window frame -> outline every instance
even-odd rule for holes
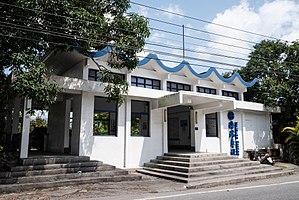
[[[161,80],[148,78],[145,77],[131,76],[131,86],[146,88],[151,89],[161,90]],[[147,83],[149,81],[152,83]],[[135,79],[135,81],[132,80]],[[159,84],[156,84],[157,83]]]
[[[150,111],[150,101],[140,100],[131,100],[131,119],[130,136],[133,137],[151,137],[150,132],[150,116],[151,118]],[[139,113],[139,116],[140,120],[142,115],[147,115],[147,135],[140,135],[140,132],[139,135],[132,135],[132,127],[133,115],[138,115]],[[147,113],[145,112],[133,112],[132,106],[133,108],[133,102],[142,102],[146,103],[148,108],[147,109]]]
[[[219,138],[219,133],[218,135],[219,127],[219,123],[218,125],[219,120],[218,118],[218,114],[217,112],[215,113],[205,114],[205,125],[206,133],[206,137],[215,138]],[[209,129],[207,128],[208,124],[208,115],[214,115],[216,116],[212,118],[210,117],[209,119],[215,120],[216,128],[216,132],[215,134],[211,133],[208,132]]]
[[[216,95],[217,94],[216,91],[217,93],[216,89],[212,88],[205,87],[197,86],[197,92],[199,93],[203,93]],[[203,92],[201,91],[199,90],[203,90]],[[212,93],[213,90],[214,93]]]
[[[231,91],[223,90],[222,91],[222,96],[231,97],[236,98],[234,99],[239,100],[239,94],[240,93]]]
[[[101,81],[99,80],[98,80],[101,76],[100,72],[98,72],[100,71],[95,69],[89,68],[88,71],[88,80],[93,81]],[[122,80],[125,80],[126,78],[125,74],[111,72],[112,75],[116,75],[121,77]],[[94,75],[91,75],[91,73],[94,73]]]
[[[167,81],[167,91],[173,92],[184,91],[191,91],[191,85],[186,84],[182,83]],[[189,87],[189,89],[184,89],[187,87]]]
[[[116,103],[114,103],[115,105],[115,111],[113,111],[105,109],[97,109],[95,108],[96,104],[96,99],[106,99],[106,102],[108,98],[107,97],[95,96],[94,97],[94,105],[93,122],[93,136],[113,136],[117,137],[118,135],[118,107]],[[108,134],[96,134],[94,130],[95,126],[95,114],[99,114],[102,113],[109,113],[108,120],[104,120],[104,121],[108,121]],[[115,113],[115,123],[114,128],[115,126],[115,134],[111,134],[111,113]],[[97,121],[102,121],[100,120],[99,120]],[[112,103],[111,101],[110,103]]]

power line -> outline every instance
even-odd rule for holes
[[[249,48],[243,47],[236,45],[229,44],[220,42],[218,42],[211,40],[206,39],[193,36],[188,35],[184,35],[186,38],[189,38],[203,41],[219,44],[232,47],[242,49],[251,51],[255,49],[251,49]],[[160,32],[169,33],[169,34],[183,36],[183,35],[183,34],[170,31],[168,31],[156,28],[151,27],[152,30],[155,30]]]
[[[35,12],[39,12],[41,13],[63,18],[70,19],[87,23],[93,23],[91,24],[102,25],[92,21],[78,19],[71,17],[55,14],[46,12],[39,10],[34,9],[26,8],[12,4],[9,4],[1,2],[0,3],[1,4],[18,8],[26,10],[34,11]],[[185,36],[185,37],[198,40],[214,43],[219,44],[236,48],[238,48],[252,51],[254,49],[251,49],[235,45],[228,44],[226,43],[218,42],[210,40],[197,37],[186,35]],[[178,35],[182,36],[182,34],[174,33],[176,32],[166,31],[156,28],[151,28],[154,30],[162,32],[171,34]],[[116,27],[115,27],[117,29],[121,29]],[[132,32],[131,30],[130,32]],[[133,33],[135,33],[134,31]]]
[[[231,39],[234,40],[240,41],[253,44],[257,44],[256,43],[251,41],[238,38],[234,37],[221,34],[208,31],[203,30],[201,29],[193,28],[188,26],[184,26],[184,28],[195,31],[199,32],[203,32],[204,33],[218,36]],[[155,19],[156,18],[144,17],[150,20],[166,24],[178,27],[181,27],[181,25],[163,20]]]
[[[239,60],[248,61],[248,59],[237,57],[224,55],[213,53],[203,51],[188,49],[187,47],[185,50],[189,52],[205,54],[214,55],[212,56],[222,57]],[[71,37],[67,34],[59,33],[54,31],[44,30],[51,35],[57,33],[60,35],[69,37],[67,38],[70,39],[76,39],[72,37],[74,37],[83,41],[89,41],[90,39],[91,38],[87,38],[81,37],[77,35],[71,35],[73,36]],[[156,43],[145,42],[146,44],[158,46],[166,48],[176,49],[179,50],[184,50],[180,47],[176,46],[165,45]],[[12,24],[7,22],[0,22],[0,23],[9,24],[13,26],[30,29],[30,30],[34,30],[43,31],[43,30],[32,27],[30,27],[23,25]],[[42,24],[38,24],[36,25],[40,25]],[[109,38],[108,36],[105,37]],[[19,21],[21,20],[16,20]],[[57,28],[56,26],[55,28]],[[24,30],[23,28],[22,30]]]
[[[215,56],[228,58],[233,59],[241,60],[245,61],[249,61],[249,59],[242,58],[238,57],[223,55],[214,53],[206,52],[197,50],[193,50],[191,49],[185,48],[186,51],[196,53],[207,54]],[[153,42],[155,43],[146,43],[146,44],[158,46],[163,47],[170,48],[178,50],[183,50],[183,48],[176,46],[172,46],[168,45],[160,44]]]
[[[159,51],[155,51],[148,49],[150,50],[145,50],[149,52],[154,52],[162,54],[165,54],[169,56],[173,56],[177,58],[178,57],[182,57],[182,55],[172,54]],[[15,38],[19,39],[24,40],[41,41],[29,38],[13,36],[9,35],[5,35],[0,33],[1,36]],[[181,64],[181,62],[167,59],[156,58],[152,58],[152,59],[157,60],[168,62],[179,64]],[[201,64],[191,63],[187,62],[192,66],[196,66],[208,68],[211,68],[212,66],[203,65]],[[62,43],[49,42],[47,43],[52,43],[58,45],[67,45]],[[232,69],[217,67],[213,67],[216,68],[226,70],[232,70]],[[288,74],[290,75],[288,76],[299,77],[299,75]],[[138,56],[136,57],[142,58],[146,58],[146,56]],[[280,72],[273,72],[277,74],[281,74],[286,75]],[[106,45],[112,45],[107,43]],[[88,50],[89,49],[84,49],[86,50]],[[109,51],[105,51],[108,52],[109,54]],[[101,50],[104,51],[106,50]],[[81,48],[83,49],[85,48]]]
[[[191,46],[198,46],[206,48],[213,49],[221,51],[229,52],[242,55],[248,56],[248,54],[243,53],[235,51],[234,51],[227,49],[222,49],[220,48],[207,46],[195,43],[188,42],[184,42],[187,44]],[[180,43],[181,45],[182,41],[180,40],[172,39],[164,37],[154,35],[150,36],[154,38],[159,38],[165,40],[174,41],[172,42]]]
[[[259,36],[266,38],[278,40],[284,41],[288,42],[289,41],[279,39],[275,37],[262,34],[237,28],[221,24],[216,23],[209,21],[197,18],[190,16],[185,15],[177,13],[162,9],[154,7],[139,3],[131,1],[131,4],[133,4],[148,8],[162,12],[163,12],[178,16],[190,19],[197,21],[203,22],[204,23],[211,24],[222,27],[238,31],[243,32],[245,33],[254,35]]]
[[[23,30],[28,31],[28,30],[25,29],[31,29],[29,31],[46,34],[52,35],[57,37],[62,37],[70,39],[75,39],[83,41],[90,42],[90,38],[78,37],[76,35],[72,35],[72,36],[76,36],[76,38],[72,37],[71,38],[69,34],[64,34],[57,32],[46,30],[37,29],[37,30],[31,27],[25,26],[21,26],[26,28],[21,28],[21,30]],[[241,57],[236,57],[221,55],[220,54],[216,55],[214,53],[214,56],[217,56],[229,58],[243,60],[248,61],[248,59],[240,58]],[[188,51],[193,52],[208,54],[213,55],[213,53],[206,52],[193,50],[188,49]],[[174,48],[174,46],[169,46],[158,44],[150,44],[153,45],[160,46],[168,48]],[[272,60],[272,59],[257,57],[255,57],[255,58],[267,60]],[[19,26],[20,28],[20,25],[12,24],[5,22],[0,22],[0,23],[4,23],[9,24],[15,26]],[[214,63],[214,61],[205,60],[204,62],[209,62]],[[225,63],[226,64],[231,66],[235,64]],[[183,50],[181,48],[175,47],[176,48],[179,50]],[[296,64],[298,63],[289,62],[288,63]],[[11,28],[9,26],[1,25],[2,26],[8,27]],[[198,58],[196,58],[192,57],[196,60],[198,60]],[[109,36],[105,36],[105,37],[110,38]],[[40,32],[42,31],[47,31],[45,32]],[[95,39],[93,41],[97,42]],[[239,66],[237,67],[241,67],[243,66]],[[191,59],[191,57],[188,58]],[[223,61],[222,64],[224,64]],[[55,35],[58,34],[60,35]]]
[[[22,40],[27,40],[39,42],[40,40],[30,38],[22,37],[15,36],[2,34],[0,32],[0,36],[14,38]],[[153,58],[151,59],[158,60],[174,63],[179,64],[182,62],[167,59],[159,58]],[[198,64],[194,63],[188,63],[193,66],[197,66],[207,68],[211,68],[212,66]],[[49,42],[47,43],[49,43],[57,45],[66,45],[65,43]],[[231,69],[219,67],[213,67],[216,68],[224,70],[233,70]],[[150,49],[146,49],[143,51],[150,52],[158,52]],[[146,58],[146,56],[143,56],[137,55],[137,57],[144,58]],[[109,53],[110,52],[106,50],[102,50],[100,51],[105,52]],[[81,47],[79,48],[83,49],[88,50],[88,49]],[[164,52],[160,52],[162,55],[162,53],[167,54]],[[178,57],[181,55],[175,55]]]
[[[66,18],[71,19],[75,19],[73,20],[88,22],[100,25],[100,24],[93,22],[85,20],[80,20],[73,18],[65,16],[55,14],[51,13],[44,12],[39,10],[31,9],[18,6],[10,4],[8,4],[0,2],[0,4],[9,5],[19,8],[24,9],[26,9],[24,10],[28,9],[32,11],[43,12],[41,13],[49,14],[57,16]],[[203,39],[201,38],[191,37],[189,38],[196,39]],[[178,35],[176,33],[172,32],[167,32],[170,33]],[[270,60],[272,59],[262,58],[258,58],[261,59],[265,59]],[[90,38],[88,38],[84,41],[90,40]],[[131,31],[126,29],[124,30],[128,31],[133,32]],[[63,35],[70,36],[68,34],[65,34]],[[225,44],[221,44],[224,45],[229,45],[227,44],[223,43]],[[75,38],[71,38],[69,37],[69,39],[73,39]],[[114,29],[120,29],[118,28],[114,27],[116,28]],[[161,30],[159,31],[164,31],[162,30]],[[134,31],[133,33],[135,33]],[[108,37],[107,35],[106,37]],[[83,38],[82,36],[81,38]]]
[[[221,62],[220,62],[209,60],[202,59],[191,57],[189,55],[188,59],[199,61],[211,63],[218,64],[224,64],[230,66],[241,67],[243,66],[239,66],[232,64]],[[0,22],[0,27],[1,26],[7,27],[10,28],[14,28],[25,31],[31,31],[44,34],[48,34],[47,33],[34,30],[27,30],[24,28],[15,27],[11,27],[4,25],[1,24],[3,22]],[[100,43],[104,45],[113,45],[111,44],[106,42],[105,44],[103,41],[97,41],[95,42]],[[49,33],[54,36],[59,37],[65,38],[65,36],[60,35],[56,35],[52,33]],[[174,57],[178,57],[181,55],[168,53],[167,55],[172,55]],[[125,47],[128,49],[135,49],[132,47]],[[162,55],[162,53],[166,54],[166,52],[159,51]],[[87,41],[82,38],[78,40]],[[152,51],[154,50],[146,49],[144,50]],[[220,67],[216,67],[214,68],[218,68]],[[67,37],[68,39],[70,38],[68,37]],[[223,69],[225,68],[220,68]]]
[[[98,25],[102,25],[92,21],[78,19],[71,17],[55,14],[35,9],[21,7],[14,4],[10,4],[1,2],[0,3],[1,4],[18,8],[32,11],[50,15],[58,17],[60,17],[68,19],[72,19],[78,21],[95,24]],[[209,42],[215,43],[217,44],[221,44],[227,46],[229,46],[237,48],[246,49],[251,51],[252,49],[242,47],[234,45],[231,45],[226,43],[218,42],[206,39],[195,37],[186,35],[184,36],[190,38],[204,41]],[[172,34],[181,35],[182,37],[182,34],[180,34],[172,32]],[[160,30],[162,29],[152,28],[158,31],[162,31]],[[243,39],[239,39],[235,38],[234,39],[242,41],[241,40]],[[214,34],[216,34],[217,33],[213,33],[209,32],[209,33]],[[230,38],[230,36],[226,36],[226,37]],[[219,35],[221,35],[222,34],[218,34]],[[224,36],[224,35],[221,36],[225,37]],[[250,41],[249,41],[249,42],[253,43]],[[160,21],[162,21],[161,19]],[[166,21],[165,23],[167,23]],[[170,33],[169,31],[168,33]]]
[[[0,18],[5,19],[12,19],[13,21],[17,21],[23,23],[29,23],[39,25],[41,26],[43,24],[40,24],[32,22],[24,21],[12,18],[2,17],[0,15]],[[54,26],[48,26],[50,25],[46,26],[49,27],[58,29],[62,29],[68,31],[79,32],[79,30],[75,29],[71,29],[62,27]],[[197,44],[196,45],[198,46],[202,46],[208,48],[216,49],[220,50],[223,50],[223,49],[211,47],[201,45]],[[166,39],[178,42],[178,40],[175,40],[167,38],[160,37],[160,38]],[[23,16],[10,13],[12,15],[20,17],[25,17]],[[226,51],[230,51],[230,52],[242,54],[243,53],[231,51],[229,50],[225,50]],[[195,44],[187,42],[187,44],[191,44],[191,45],[195,46]],[[158,36],[154,36],[158,38],[159,38]],[[59,23],[55,23],[53,24],[57,24]],[[245,54],[244,54],[242,55],[247,55]]]

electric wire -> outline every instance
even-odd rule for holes
[[[151,52],[155,52],[161,54],[174,57],[182,57],[182,55],[175,54],[159,51],[149,49],[145,49],[145,51]],[[227,68],[215,66],[214,68],[216,68],[229,71],[232,70],[237,70],[235,69],[240,68],[243,66],[239,66],[235,65],[235,66],[230,66],[231,68]],[[169,62],[174,63],[181,64],[182,62],[166,59],[157,58],[153,58],[151,59],[157,60]],[[30,40],[34,40],[34,39],[7,35],[0,34],[1,35],[5,37],[9,37],[21,39]],[[212,66],[205,65],[201,64],[191,63],[187,62],[192,66],[198,66],[200,67],[211,68]],[[272,71],[273,73],[285,75],[285,74],[280,72],[276,72]],[[299,77],[299,75],[291,74],[288,76]],[[102,44],[111,46],[113,44],[106,43],[102,43]],[[146,58],[146,56],[143,56],[137,55],[137,57],[142,58]],[[60,43],[56,43],[55,44],[60,45],[64,45],[66,44]],[[228,64],[226,63],[221,63],[215,62],[215,64]],[[133,49],[135,48],[129,47],[125,47],[128,48]],[[55,43],[53,42],[47,42],[50,43]],[[35,40],[36,41],[41,41],[39,40]],[[194,58],[190,57],[192,58],[187,58],[189,59]],[[62,36],[57,36],[60,37]],[[104,51],[106,50],[101,50]],[[235,67],[233,68],[231,67]]]
[[[0,22],[0,27],[1,26],[3,26],[9,28],[14,28],[25,31],[30,31],[38,33],[47,34],[58,37],[61,37],[69,39],[75,39],[71,37],[66,37],[66,36],[59,34],[61,35],[55,35],[53,32],[53,30],[51,33],[47,32],[49,33],[42,32],[38,30],[35,30],[31,28],[28,30],[25,28],[20,27],[22,28],[15,26],[17,27],[11,27],[4,25],[1,24],[4,22]],[[188,59],[190,59],[200,61],[212,63],[217,64],[219,64],[220,62],[214,61],[210,61],[205,59],[201,59],[192,57],[188,57]],[[113,45],[110,43],[105,43],[102,41],[94,41],[95,43],[99,43],[105,45]],[[225,65],[233,66],[241,68],[242,66],[239,65],[229,64],[222,62],[220,63],[223,64],[227,64]],[[84,41],[88,42],[89,41],[83,38],[76,38],[77,40]],[[172,54],[173,57],[178,57],[181,55],[176,54]],[[135,49],[137,48],[129,47],[125,47],[128,48],[137,50]],[[154,50],[146,49],[145,50],[153,51]],[[164,52],[160,51],[162,55],[162,53]],[[168,55],[171,55],[169,52]],[[165,51],[164,54],[166,54]],[[217,68],[216,66],[215,68]]]
[[[49,35],[58,34],[64,36],[65,36],[69,39],[73,39],[67,34],[65,34],[53,31],[46,30],[34,28],[35,27],[30,27],[23,25],[12,24],[7,22],[0,22],[0,23],[9,24],[16,27],[21,27],[23,31],[24,29],[25,28],[30,29],[35,31],[36,33],[36,30],[41,31],[46,31]],[[202,51],[190,49],[186,48],[185,51],[190,52],[204,54],[212,55],[214,56],[227,58],[239,60],[248,61],[248,59],[244,58],[237,57],[233,56],[230,56],[213,53]],[[165,45],[153,42],[145,42],[145,44],[153,45],[161,47],[174,49],[179,50],[183,50],[183,48],[176,46]],[[71,35],[82,41],[89,41],[90,38],[84,38],[77,35]],[[104,36],[108,38],[110,37],[108,36]],[[40,25],[39,23],[38,25]]]
[[[250,31],[245,30],[233,27],[221,24],[212,22],[207,20],[205,20],[190,16],[178,13],[177,13],[162,9],[147,5],[132,1],[129,2],[132,4],[137,5],[143,7],[149,8],[153,10],[155,10],[166,13],[182,17],[189,19],[190,19],[201,22],[209,24],[211,24],[222,27],[238,31],[243,32],[245,33],[254,35],[259,36],[266,38],[283,41],[289,42],[285,40],[282,40],[278,38],[271,36],[270,36],[263,34],[257,33]]]
[[[219,48],[207,46],[199,44],[188,42],[184,42],[190,46],[194,46],[198,47],[198,46],[206,48],[213,49],[220,51],[230,52],[236,54],[247,56],[249,55],[244,53],[234,51],[227,49],[226,50]],[[52,26],[47,25],[47,27],[48,27],[65,30],[71,32],[79,32],[79,30],[75,29],[73,29],[62,27],[55,26],[51,25]],[[10,19],[14,21],[14,22],[16,21],[22,23],[29,23],[33,24],[42,25],[37,23],[29,22],[24,21],[13,18],[8,18],[6,15],[5,17],[1,16],[0,17],[0,18],[5,20]],[[178,43],[181,43],[182,41],[177,40],[169,38],[159,36],[155,35],[154,35],[151,37],[158,38],[165,40],[165,39],[171,41]],[[24,18],[25,16],[14,14],[13,13],[9,13],[9,15],[15,16],[18,17],[22,17]],[[61,25],[61,24],[44,20],[45,22],[49,22],[55,24]],[[148,41],[149,41],[149,39],[145,39]]]
[[[43,32],[40,32],[43,30],[38,29],[38,31],[32,29],[32,27],[29,27],[25,26],[28,30],[28,28],[31,29],[31,31],[39,33],[47,34],[55,36],[64,37],[70,39],[77,39],[83,41],[89,41],[89,39],[79,38],[80,37],[75,38],[71,37],[67,34],[65,34],[57,33],[60,35],[57,35],[53,34],[53,30],[52,32],[47,31],[47,33]],[[234,64],[214,61],[202,59],[194,58],[189,56],[188,58],[190,59],[213,63],[220,64],[220,63],[223,64],[231,66],[240,67],[244,67],[242,66],[238,66]],[[163,47],[174,48],[172,45],[172,47],[166,46]],[[155,44],[153,45],[161,46],[163,45]],[[227,56],[219,55],[217,56],[225,57]],[[22,28],[20,29],[26,31],[26,29]],[[2,26],[8,27],[9,29],[9,26],[1,25]],[[178,55],[176,54],[173,56],[177,57]],[[237,57],[236,57],[235,59],[241,59]],[[0,22],[1,23],[7,23],[5,22]],[[17,25],[13,24],[11,24],[15,26]],[[178,49],[182,50],[183,49],[177,48]],[[162,53],[161,50],[160,52]],[[203,52],[198,52],[201,53]],[[206,53],[205,51],[204,53]],[[210,52],[209,54],[211,54]]]
[[[194,28],[184,25],[184,28],[187,29],[195,31],[204,33],[218,36],[231,39],[234,40],[240,41],[252,44],[256,44],[258,43],[247,40],[242,39],[234,37],[221,34],[208,31],[207,31],[200,29]],[[182,28],[182,25],[176,24],[177,23],[168,22],[164,20],[154,19],[156,18],[144,17],[147,19],[158,22]]]
[[[33,9],[29,9],[31,10],[45,13],[47,12],[45,12]],[[15,6],[20,8],[23,9],[27,9],[29,8],[25,8],[17,6]],[[48,13],[46,14],[51,14],[57,16],[58,16],[58,15],[50,13]],[[69,18],[71,17],[62,16],[61,17]],[[95,22],[88,21],[87,22],[93,23]],[[0,4],[6,4],[1,2],[0,2]],[[12,4],[8,4],[6,5],[10,5]],[[79,20],[79,21],[83,21],[82,20]],[[83,20],[84,21],[85,21],[87,20]],[[72,39],[74,38],[69,38]],[[14,6],[13,4],[12,6]],[[77,20],[76,18],[75,20]]]

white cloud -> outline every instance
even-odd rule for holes
[[[182,15],[184,14],[183,10],[178,6],[180,5],[174,4],[169,4],[169,6],[167,6],[169,7],[162,9],[167,11],[172,13],[163,12],[163,14],[167,16],[170,19],[174,19],[172,18],[177,17],[181,18],[182,17],[171,13],[181,14]]]
[[[266,1],[260,8],[254,8],[248,3],[251,1],[242,0],[239,5],[234,6],[220,13],[218,13],[212,22],[218,24],[220,24],[269,36],[285,40],[292,41],[299,39],[299,4],[291,0],[282,0]],[[250,34],[218,26],[209,23],[206,27],[207,31],[241,39],[257,43],[264,39],[268,39],[260,36]],[[227,43],[233,45],[252,49],[252,44],[209,34],[209,39],[215,42]],[[232,51],[237,51],[241,53],[248,53],[251,51],[209,42],[207,45],[213,47],[224,49]],[[218,58],[216,59],[224,62],[243,65],[247,62],[245,61],[240,61],[227,58],[222,59]],[[199,54],[200,57],[211,58],[217,58],[208,55],[204,56]],[[228,55],[232,55],[232,53],[221,51],[220,53]],[[206,49],[206,51],[217,52],[217,50],[213,51],[210,49]],[[233,52],[233,56],[246,57],[241,55],[235,55]]]
[[[139,15],[146,17],[148,16],[148,8],[140,6],[139,5],[140,10],[138,12]]]

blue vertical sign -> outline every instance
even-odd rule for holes
[[[239,148],[238,131],[238,122],[234,122],[234,120],[235,116],[233,112],[229,111],[227,117],[228,115],[228,119],[230,120],[228,124],[229,133],[230,143],[230,150],[231,148],[230,154],[233,155],[239,155]]]

